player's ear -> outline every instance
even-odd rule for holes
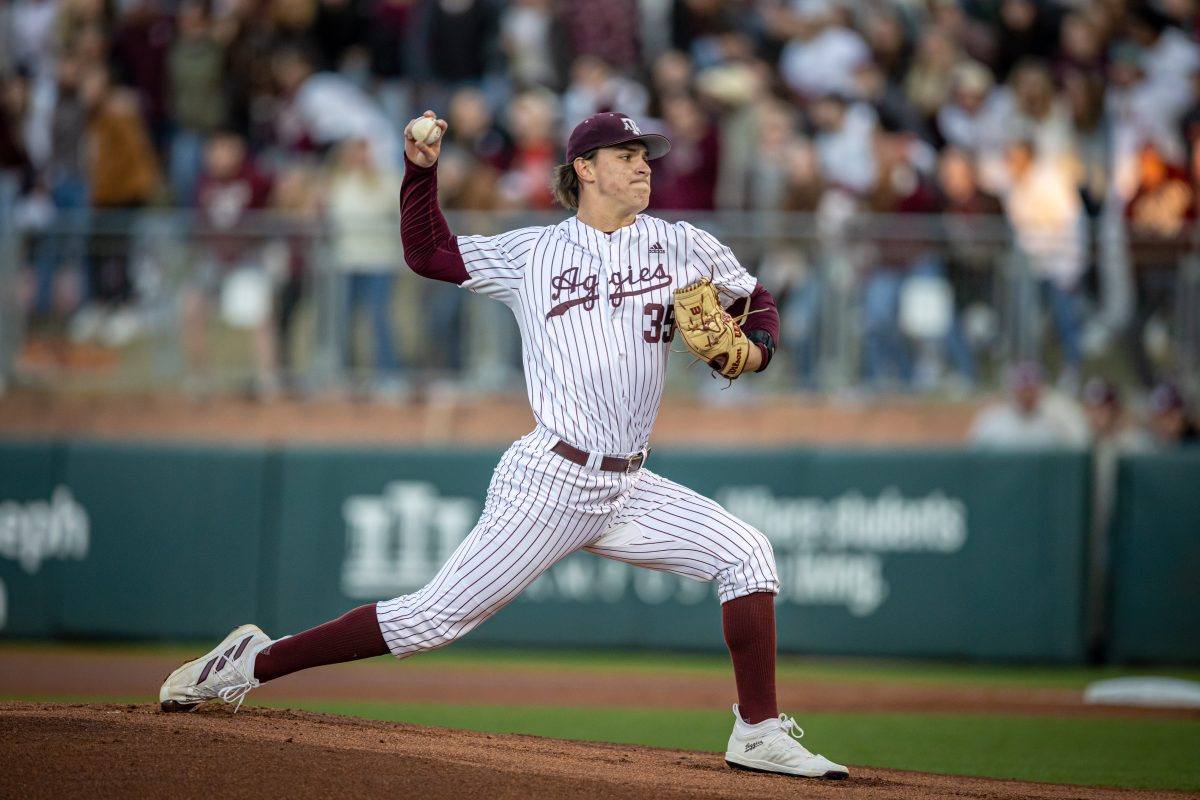
[[[574,160],[573,165],[576,175],[580,181],[586,182],[590,182],[595,180],[594,160],[582,157],[578,157]]]

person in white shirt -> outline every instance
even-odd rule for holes
[[[1046,302],[1058,336],[1064,364],[1060,379],[1063,388],[1076,388],[1082,366],[1082,303],[1080,295],[1080,281],[1086,267],[1085,227],[1086,221],[1081,197],[1073,177],[1063,162],[1039,157],[1032,140],[1018,140],[1008,147],[1008,161],[1012,182],[1004,199],[1005,212],[1015,234],[1017,247]]]
[[[370,142],[364,139],[350,139],[335,149],[325,208],[331,227],[331,253],[334,266],[342,276],[345,317],[335,326],[341,338],[341,352],[345,369],[360,373],[362,360],[355,357],[355,330],[358,313],[366,308],[373,337],[373,381],[378,385],[394,380],[399,369],[392,323],[392,302],[401,251],[395,208],[400,182],[396,173],[379,168],[372,156]]]
[[[1024,362],[1015,366],[1009,380],[1009,397],[986,407],[979,412],[971,424],[967,440],[974,446],[999,449],[1081,448],[1086,446],[1089,436],[1086,420],[1075,402],[1068,397],[1045,391],[1041,366],[1032,362]]]

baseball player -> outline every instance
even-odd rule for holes
[[[416,273],[495,298],[512,309],[521,331],[525,375],[536,427],[507,450],[493,474],[480,521],[428,585],[412,594],[358,608],[332,622],[274,641],[252,624],[238,628],[211,652],[175,670],[160,689],[163,710],[188,710],[205,701],[238,702],[262,683],[305,668],[392,653],[397,659],[449,644],[485,621],[559,560],[577,550],[718,584],[724,636],[731,654],[738,697],[725,759],[732,767],[816,778],[846,778],[848,769],[802,747],[795,719],[779,713],[776,700],[774,596],[779,588],[771,545],[763,535],[712,501],[645,468],[649,435],[659,409],[671,342],[677,329],[690,348],[726,378],[767,367],[773,352],[779,321],[772,298],[715,237],[687,223],[670,223],[642,214],[650,195],[651,161],[669,151],[669,141],[657,134],[643,134],[635,121],[619,113],[600,113],[580,122],[569,138],[565,162],[553,174],[554,196],[577,214],[558,225],[523,228],[492,237],[453,235],[438,205],[436,164],[446,123],[428,112],[405,129],[406,172],[401,189],[401,223],[406,259]],[[728,311],[715,303],[720,293],[735,301]]]

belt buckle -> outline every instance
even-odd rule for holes
[[[633,474],[641,468],[645,461],[648,454],[647,451],[643,451],[638,454],[628,459],[625,471],[625,474]]]

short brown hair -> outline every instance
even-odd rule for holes
[[[573,211],[578,210],[580,190],[580,182],[573,162],[556,166],[551,184],[554,199],[563,207]],[[598,151],[592,150],[578,157],[594,162]]]

